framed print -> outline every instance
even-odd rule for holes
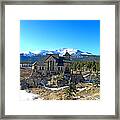
[[[119,119],[119,59],[119,2],[117,1],[45,1],[2,1],[1,6],[2,11],[1,14],[1,62],[1,118],[6,119],[61,119]]]

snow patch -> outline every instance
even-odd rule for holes
[[[36,100],[34,101],[43,100],[37,97],[39,96],[39,95],[31,93],[29,93],[24,90],[20,90],[20,95],[19,93],[20,101],[31,101]]]

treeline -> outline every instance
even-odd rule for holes
[[[96,72],[100,71],[100,62],[96,61],[98,62],[94,61],[84,61],[86,62],[82,61],[77,62],[79,61],[75,62],[72,62],[71,67],[72,70],[77,71],[78,70],[83,72],[86,71],[92,71]]]

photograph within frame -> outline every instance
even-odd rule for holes
[[[31,93],[32,98],[26,98],[27,100],[31,99],[36,100],[34,99],[53,100],[95,100],[100,99],[100,20],[20,20],[20,52],[21,50],[20,57],[20,80],[21,90],[27,93]],[[27,94],[21,97],[29,96]]]

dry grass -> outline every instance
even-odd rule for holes
[[[25,69],[20,69],[20,80],[25,79],[29,77],[31,75],[32,71],[30,68],[23,68]]]
[[[65,89],[57,90],[50,90],[43,88],[32,88],[31,91],[32,93],[37,94],[38,94],[41,99],[46,100],[64,100],[66,99],[66,95],[65,93],[66,87]],[[85,84],[84,82],[83,86],[86,87],[86,88],[81,91],[80,89],[78,90],[77,91],[73,99],[82,100],[96,100],[100,99],[100,88],[98,87],[93,86],[95,85],[89,84]]]

